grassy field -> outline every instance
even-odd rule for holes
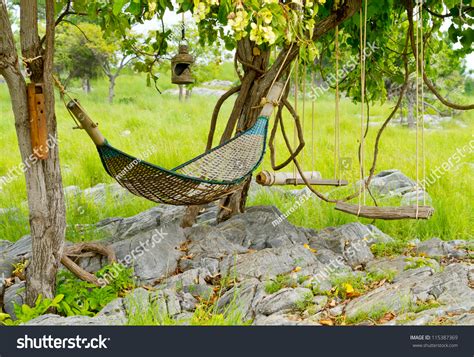
[[[100,123],[101,130],[112,144],[131,154],[139,156],[153,146],[157,149],[147,160],[170,168],[202,152],[205,146],[210,118],[216,98],[192,97],[187,103],[181,103],[172,95],[160,95],[152,88],[146,87],[144,78],[129,73],[118,78],[116,102],[112,105],[107,103],[107,83],[103,80],[93,83],[93,94],[85,95],[77,88],[72,88],[72,94],[79,99],[92,117]],[[377,221],[376,225],[387,233],[402,240],[431,238],[436,236],[446,240],[455,239],[473,239],[474,233],[473,155],[472,150],[454,167],[428,188],[436,211],[435,216],[429,221],[405,221],[389,222]],[[101,183],[113,182],[103,169],[94,147],[84,132],[72,130],[73,122],[58,99],[57,112],[59,131],[61,165],[65,186],[74,185],[85,188]],[[444,125],[443,129],[429,130],[425,133],[427,169],[428,174],[450,158],[457,150],[470,143],[474,129],[474,112],[457,115],[456,120],[463,123],[463,127],[453,121]],[[73,228],[78,224],[88,224],[112,216],[131,216],[154,205],[137,197],[121,204],[110,202],[104,207],[97,207],[92,202],[82,201],[68,202],[68,237],[75,240],[95,238],[78,237]],[[396,168],[415,178],[415,133],[404,127],[390,126],[382,140],[378,170]],[[25,184],[23,177],[18,177],[14,182],[6,184],[0,192],[0,208],[18,208],[19,212],[0,215],[0,239],[15,241],[28,232]],[[333,171],[334,103],[332,94],[316,101],[315,138],[315,168],[330,179]],[[3,154],[0,158],[0,176],[6,175],[11,168],[21,164],[7,88],[5,84],[0,84],[0,149]],[[359,131],[359,107],[344,99],[341,104],[341,155],[352,160],[353,166],[343,174],[351,183],[358,179],[357,151]],[[355,221],[355,218],[335,211],[332,206],[315,199],[308,201],[288,218],[292,223],[318,229],[323,227]],[[371,154],[376,130],[391,109],[391,103],[371,107],[372,124],[367,143],[367,168],[371,162]],[[260,194],[249,203],[253,205],[275,205],[284,212],[293,205],[294,201],[274,195]],[[307,147],[304,154],[305,170],[311,170],[311,118],[310,103],[307,103],[305,122]],[[219,126],[221,130],[233,104],[228,102],[222,109]],[[280,160],[287,155],[281,138],[278,142]],[[166,76],[158,83],[161,89],[171,88]],[[268,154],[262,167],[270,168]]]

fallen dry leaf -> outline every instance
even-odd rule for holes
[[[319,323],[324,326],[333,326],[334,324],[334,322],[330,319],[323,319],[319,320]]]
[[[302,246],[307,249],[313,253],[316,253],[317,251],[317,250],[312,248],[306,243]]]

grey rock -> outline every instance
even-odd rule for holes
[[[409,269],[399,273],[393,280],[394,283],[405,280],[406,279],[415,278],[420,279],[418,278],[428,277],[432,275],[437,271],[439,270],[439,266],[437,262],[433,260],[433,264],[434,268],[432,267],[426,266],[414,269]]]
[[[158,309],[158,312],[166,314],[168,316],[173,317],[181,313],[181,307],[180,300],[175,291],[168,289],[164,289],[153,292],[150,296],[153,303],[152,305],[152,309]]]
[[[157,288],[160,289],[164,287],[165,288],[180,292],[189,293],[194,296],[207,300],[212,296],[213,292],[212,286],[207,285],[206,279],[210,278],[211,276],[210,272],[206,269],[202,268],[196,268],[194,269],[188,270],[183,273],[176,275],[164,280]]]
[[[230,81],[222,80],[215,79],[210,81],[202,83],[203,86],[210,87],[211,87],[230,88],[233,84],[234,83]]]
[[[222,275],[229,275],[240,278],[247,278],[251,277],[262,278],[270,278],[280,274],[285,274],[290,272],[297,267],[301,267],[300,275],[311,275],[324,269],[324,265],[318,260],[317,256],[304,247],[299,245],[276,248],[270,248],[250,253],[225,257],[220,264],[220,270]]]
[[[32,250],[31,241],[31,237],[30,235],[26,235],[4,250],[3,253],[9,256],[16,262],[27,256],[31,254],[31,248]]]
[[[225,257],[247,252],[248,249],[238,244],[229,241],[225,236],[218,228],[209,226],[199,226],[190,228],[186,232],[186,237],[189,242],[187,252],[191,259],[180,260],[180,269],[185,270],[208,266],[210,262],[210,259],[214,260],[212,270],[216,270],[215,263]]]
[[[380,274],[394,272],[394,282],[418,275],[431,275],[435,272],[440,270],[440,266],[438,262],[432,259],[424,258],[416,258],[401,256],[394,257],[390,257],[382,258],[369,262],[366,267],[366,271]],[[410,267],[413,263],[413,259],[423,259],[423,264],[428,265],[423,267],[415,269],[411,269]]]
[[[429,257],[433,257],[437,258],[442,257],[451,257],[462,258],[468,255],[465,249],[458,249],[456,246],[465,245],[465,241],[457,241],[456,243],[450,242],[445,242],[438,238],[433,238],[422,242],[417,245],[416,250],[418,253],[422,253]]]
[[[456,305],[449,305],[437,307],[422,311],[418,313],[410,312],[401,314],[387,324],[392,325],[412,325],[414,326],[427,325],[434,322],[438,318],[442,317],[446,317],[450,315],[457,315],[469,313],[465,306],[454,304]]]
[[[79,316],[63,317],[58,315],[50,314],[46,314],[31,320],[24,324],[28,326],[87,326],[91,325],[98,326],[117,325],[121,325],[125,322],[120,319],[116,319],[115,317],[99,316],[93,317],[83,316]]]
[[[373,225],[369,224],[370,225],[366,225],[366,226],[369,231],[369,237],[367,242],[370,247],[374,244],[385,243],[389,243],[394,242],[394,239],[380,230],[380,229]]]
[[[217,227],[228,240],[234,243],[247,248],[259,250],[266,248],[273,248],[295,244],[301,244],[308,243],[305,234],[292,225],[285,219],[280,223],[275,225],[274,222],[282,213],[275,207],[260,206],[258,207],[251,207],[243,214],[237,215],[225,222],[217,226]]]
[[[474,313],[472,312],[467,312],[469,313],[465,313],[458,316],[452,317],[448,320],[453,324],[455,325],[474,326]]]
[[[192,269],[171,277],[164,280],[161,284],[167,288],[176,290],[177,291],[183,290],[188,287],[196,285],[205,285],[207,284],[206,280],[211,276],[210,272],[206,269],[200,268],[195,268],[197,269]]]
[[[23,305],[25,301],[25,282],[22,281],[11,286],[5,289],[3,299],[4,305],[3,307],[5,312],[10,315],[12,319],[16,319],[16,315],[14,311],[14,305]]]
[[[345,310],[347,318],[351,319],[362,314],[369,314],[381,309],[389,311],[397,312],[406,308],[417,301],[413,295],[409,286],[400,284],[401,285],[394,285],[396,284],[388,286],[384,285],[362,296],[350,301],[347,305]]]
[[[252,325],[259,326],[313,326],[318,324],[310,321],[293,318],[290,316],[283,314],[277,313],[270,316],[262,315],[257,316]]]
[[[194,298],[192,294],[188,293],[183,293],[182,296],[181,303],[180,301],[182,311],[186,311],[190,312],[194,311],[197,306],[198,302],[198,300]]]
[[[316,312],[318,312],[322,310],[326,305],[328,301],[328,297],[324,295],[315,295],[312,301],[313,305],[313,310]]]
[[[415,191],[405,193],[402,197],[401,203],[399,203],[403,206],[416,205],[416,204],[418,200],[419,204],[423,204],[430,205],[432,204],[432,199],[428,193],[424,191],[420,190],[417,193],[416,189]]]
[[[117,183],[107,185],[102,183],[93,187],[83,190],[82,193],[83,197],[87,200],[92,201],[96,204],[103,205],[107,203],[107,198],[114,200],[121,200],[127,197],[131,197],[131,194]]]
[[[453,264],[446,267],[443,271],[435,273],[429,268],[425,267],[413,270],[413,274],[398,280],[392,284],[386,284],[368,293],[349,302],[345,308],[347,318],[352,318],[361,313],[369,313],[379,309],[385,309],[396,313],[408,310],[419,301],[423,302],[435,300],[442,304],[447,306],[456,305],[457,309],[461,308],[464,312],[474,309],[474,293],[468,285],[468,268],[461,264]]]
[[[300,302],[309,297],[313,298],[311,290],[303,288],[284,288],[275,293],[264,298],[260,301],[256,307],[256,311],[260,314],[266,315],[268,316],[280,311],[290,310],[296,308],[298,302]]]
[[[108,244],[124,240],[142,232],[162,227],[179,226],[180,220],[184,212],[184,208],[164,205],[159,205],[134,216],[126,218],[109,218],[96,224],[95,229],[101,233]]]
[[[368,227],[363,225],[360,223],[350,223],[345,225],[337,227],[329,227],[320,231],[314,236],[310,238],[310,247],[317,249],[325,248],[334,252],[339,255],[342,255],[351,267],[355,267],[362,264],[365,264],[374,259],[369,246],[372,241],[372,232]]]
[[[105,306],[105,307],[95,316],[99,318],[103,317],[108,319],[111,321],[116,321],[116,325],[122,325],[126,324],[127,320],[124,302],[123,298],[117,298]]]
[[[13,264],[16,262],[10,256],[0,252],[0,292],[3,291],[3,287],[5,279],[11,277],[13,270]]]
[[[338,305],[333,308],[329,309],[328,311],[331,316],[336,317],[342,315],[342,314],[344,310],[344,306],[342,305]]]
[[[393,272],[397,275],[404,272],[405,268],[408,264],[405,256],[398,256],[394,257],[389,257],[377,259],[368,263],[366,266],[366,272],[381,273]]]
[[[138,288],[123,298],[122,302],[127,315],[135,315],[143,313],[151,308],[151,300],[150,295],[151,295],[149,291],[142,288]]]
[[[373,194],[377,195],[386,196],[391,196],[402,195],[408,192],[413,191],[416,187],[416,182],[409,178],[398,170],[392,169],[379,172],[378,174],[374,176],[369,186]]]
[[[429,277],[420,280],[413,288],[413,293],[419,300],[424,301],[431,299],[435,299],[443,304],[450,305],[459,304],[463,305],[468,309],[474,309],[474,291],[469,287],[468,274],[469,268],[462,264],[452,264],[448,266],[441,272],[434,274]]]
[[[12,242],[5,240],[0,240],[0,253],[1,253],[6,249],[13,244]]]
[[[66,197],[66,199],[73,199],[77,197],[82,191],[79,186],[68,186],[64,188],[64,193]]]
[[[267,295],[264,290],[264,284],[257,279],[250,278],[252,279],[247,279],[232,288],[223,294],[219,299],[217,303],[218,308],[220,312],[233,311],[238,311],[241,315],[244,321],[254,320],[256,305]]]
[[[219,97],[226,93],[226,90],[214,89],[198,87],[196,87],[192,89],[192,93],[195,95],[208,97],[211,96],[217,96]]]

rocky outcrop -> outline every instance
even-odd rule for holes
[[[459,240],[448,242],[436,238],[412,244],[412,249],[405,255],[377,258],[371,251],[373,245],[393,244],[394,240],[374,226],[355,223],[326,228],[318,231],[294,226],[285,219],[276,221],[282,214],[274,207],[251,207],[243,214],[237,215],[225,222],[217,224],[213,218],[218,207],[210,205],[200,214],[196,225],[182,230],[180,223],[185,209],[161,205],[132,217],[107,219],[84,228],[100,232],[103,242],[113,247],[120,262],[133,268],[139,287],[125,296],[113,301],[94,317],[45,315],[28,322],[33,325],[87,325],[162,324],[174,321],[185,324],[190,322],[196,309],[212,302],[215,310],[223,315],[238,314],[240,321],[261,325],[303,325],[336,324],[346,320],[356,323],[415,324],[442,323],[471,324],[474,307],[474,271],[469,263],[473,244]],[[26,236],[14,243],[0,241],[0,273],[6,278],[11,277],[14,264],[27,258],[31,250],[31,238]],[[349,280],[362,281],[376,275],[391,276],[375,283],[366,283],[364,293],[343,296],[336,290],[345,289],[344,285],[337,285],[335,277],[345,276]],[[4,310],[13,315],[13,305],[23,303],[23,282],[11,285],[11,280],[3,295]],[[95,257],[80,258],[80,264],[88,270],[95,271],[107,262]],[[392,176],[397,191],[408,187],[409,182],[393,171],[378,178]],[[390,314],[390,319],[375,321],[374,315],[377,311]],[[88,193],[101,202],[101,186]],[[69,189],[69,195],[77,194],[75,189]]]

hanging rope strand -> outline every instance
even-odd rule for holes
[[[294,110],[297,116],[298,110],[298,98],[299,76],[299,57],[297,57],[295,65],[296,69],[295,74],[294,95]],[[297,143],[297,131],[296,122],[294,123],[293,132],[293,147],[296,147]],[[297,169],[295,163],[293,166],[293,177],[296,183]]]
[[[422,179],[423,199],[423,205],[426,205],[426,194],[425,190],[426,178],[426,169],[425,146],[425,117],[424,94],[424,85],[422,79],[421,84],[421,131],[421,135],[422,165]],[[421,0],[420,7],[420,43],[421,47],[420,51],[421,63],[421,78],[424,79],[424,44],[423,21],[423,0]]]
[[[365,56],[366,50],[367,16],[367,0],[364,3],[364,12],[361,8],[360,24],[360,51],[361,79],[361,91],[360,136],[360,144],[359,163],[360,169],[359,176],[359,180],[358,213],[359,216],[363,202],[365,206],[366,198],[364,172],[365,150],[365,130],[364,126],[365,118],[365,71],[366,61]]]
[[[334,133],[334,178],[338,180],[341,178],[340,173],[340,113],[339,108],[340,104],[339,83],[339,62],[340,58],[339,47],[339,29],[337,25],[335,28],[335,50],[336,64],[335,75],[336,79],[335,98],[335,110]]]
[[[415,53],[416,51],[415,60],[416,79],[415,90],[416,94],[415,123],[416,128],[415,139],[415,151],[416,159],[415,157],[416,175],[416,218],[418,218],[419,206],[419,144],[419,119],[420,121],[419,112],[419,88],[420,84],[419,73],[419,18],[419,11],[418,13],[416,24],[415,41]]]
[[[316,98],[312,97],[311,116],[311,164],[312,170],[314,173],[315,169],[315,137],[314,133],[315,127],[315,99]],[[315,72],[311,71],[311,88],[313,87],[314,83],[314,73]]]

